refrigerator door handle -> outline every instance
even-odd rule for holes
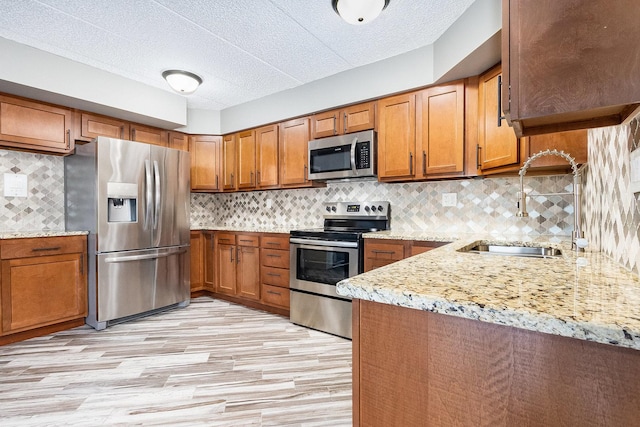
[[[127,262],[145,260],[161,258],[169,257],[170,256],[183,254],[187,252],[186,248],[178,251],[170,252],[166,252],[154,254],[138,255],[127,256],[117,257],[110,257],[105,259],[105,263],[112,263]]]
[[[158,161],[154,160],[153,164],[155,187],[155,209],[154,216],[153,229],[157,229],[160,212],[161,206],[160,208],[161,200],[161,186],[160,173],[159,168]]]
[[[152,208],[153,191],[153,187],[150,166],[150,160],[145,160],[145,167],[146,189],[146,207],[144,227],[145,231],[147,229],[151,220]]]

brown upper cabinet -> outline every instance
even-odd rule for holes
[[[503,0],[502,51],[504,86],[502,97],[503,107],[506,117],[518,136],[522,136],[561,131],[615,125],[634,115],[640,104],[640,53],[630,45],[630,41],[640,40],[640,10],[636,0],[598,1],[559,1]]]
[[[256,147],[255,130],[248,130],[246,131],[240,132],[236,135],[237,143],[237,189],[242,190],[254,189],[256,186],[257,173],[256,175]]]
[[[236,157],[237,145],[237,139],[236,134],[230,134],[222,137],[222,173],[223,177],[222,182],[222,189],[225,191],[233,191],[237,189]]]
[[[169,131],[168,147],[174,149],[182,150],[187,152],[189,150],[188,141],[188,135],[180,132],[174,131]]]
[[[92,114],[84,112],[76,112],[76,125],[75,140],[88,142],[99,136],[103,136],[120,139],[128,139],[130,134],[130,128],[129,123],[109,117]]]
[[[460,81],[445,85],[436,86],[420,91],[385,98],[378,101],[378,176],[381,181],[416,180],[431,177],[441,178],[463,175],[465,171],[465,138],[464,117],[465,113],[464,92],[464,82]]]
[[[218,136],[204,135],[194,135],[189,137],[189,148],[191,159],[191,185],[192,191],[197,191],[216,192],[221,191],[221,181],[220,177],[221,169],[222,137]]]
[[[130,140],[155,145],[166,147],[168,146],[168,131],[162,129],[136,124],[131,124],[130,129]]]
[[[308,152],[309,130],[309,118],[301,118],[284,122],[279,124],[280,174],[280,182],[283,187],[298,187],[311,186],[312,182],[308,180]]]
[[[256,182],[258,188],[277,188],[279,184],[279,162],[278,139],[278,125],[274,124],[256,129],[255,133],[257,157],[256,160]]]
[[[25,99],[0,95],[0,146],[58,154],[71,154],[74,149],[74,140],[71,135],[73,117],[72,110],[41,103],[29,101]]]
[[[312,115],[311,121],[312,135],[313,139],[356,132],[366,130],[374,129],[375,125],[375,102],[368,102],[325,112]]]

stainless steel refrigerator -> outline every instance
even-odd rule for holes
[[[188,305],[190,296],[190,161],[188,152],[129,141],[100,137],[92,142],[76,146],[75,154],[65,158],[65,217],[67,230],[89,230],[89,305],[86,323],[99,330],[112,324],[171,307]]]

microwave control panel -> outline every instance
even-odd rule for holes
[[[371,167],[371,142],[369,141],[356,142],[355,157],[356,169],[367,169]]]

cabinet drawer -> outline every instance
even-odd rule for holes
[[[365,242],[365,258],[381,259],[390,260],[400,260],[404,258],[404,243],[378,243],[380,242],[373,243]]]
[[[259,236],[255,235],[238,234],[236,237],[236,243],[240,246],[244,246],[259,247]]]
[[[268,249],[262,249],[261,259],[261,263],[263,266],[280,268],[287,269],[289,268],[290,260],[289,261],[290,256],[289,251],[278,250]]]
[[[236,236],[232,233],[216,233],[216,239],[219,244],[231,245],[235,245],[236,243]]]
[[[290,270],[286,269],[279,268],[267,267],[263,266],[261,270],[261,283],[270,285],[275,286],[287,288],[289,287],[290,274]]]
[[[289,250],[289,235],[263,235],[262,240],[262,247],[268,249],[272,249]]]
[[[0,241],[0,259],[10,259],[41,256],[54,255],[68,253],[79,253],[86,252],[87,249],[85,236],[62,236],[58,237],[27,238],[23,239],[10,239]]]
[[[289,309],[290,303],[290,292],[288,288],[287,289],[263,284],[262,287],[262,302],[266,304],[285,308]]]

